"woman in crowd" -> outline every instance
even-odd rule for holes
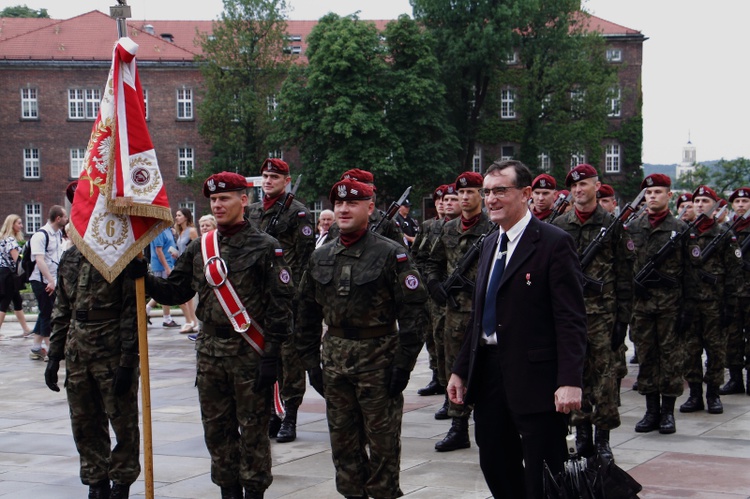
[[[173,251],[172,255],[175,259],[183,254],[189,243],[199,236],[194,224],[192,212],[188,209],[182,208],[176,211],[174,219],[175,223],[174,231],[177,246],[176,250],[170,247],[170,251]],[[198,327],[198,321],[195,314],[195,305],[192,299],[180,306],[185,318],[185,323],[181,328],[180,333],[187,334],[194,332]]]
[[[7,216],[0,232],[0,328],[3,323],[9,306],[12,300],[15,314],[23,330],[24,338],[29,336],[33,333],[28,327],[22,307],[22,299],[14,278],[19,260],[21,250],[18,241],[23,239],[23,223],[20,216],[12,214]],[[0,334],[0,340],[5,339]]]
[[[214,216],[210,214],[202,216],[199,220],[199,225],[201,234],[205,234],[217,228],[217,224],[216,220]]]

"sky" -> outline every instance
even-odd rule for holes
[[[703,0],[582,0],[583,6],[591,13],[607,20],[642,32],[649,39],[644,43],[643,68],[644,163],[661,164],[680,163],[683,148],[689,140],[695,145],[698,162],[720,159],[750,158],[750,99],[747,95],[750,88],[743,73],[746,63],[744,52],[750,45],[750,32],[746,24],[750,11],[750,0],[719,0],[710,3]],[[318,19],[328,12],[346,15],[359,11],[359,19],[394,19],[401,14],[412,14],[409,0],[286,0],[290,8],[289,19],[298,20]],[[222,0],[128,0],[134,19],[217,19],[222,9]],[[0,0],[0,9],[23,3],[34,9],[46,8],[52,18],[64,19],[98,9],[106,13],[115,0]]]

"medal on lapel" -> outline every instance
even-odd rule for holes
[[[530,277],[530,273],[527,273],[526,276],[526,282],[527,286],[530,286],[531,284]]]

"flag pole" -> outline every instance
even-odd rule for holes
[[[153,460],[153,442],[152,438],[150,385],[147,328],[147,320],[145,306],[146,297],[145,290],[145,279],[142,277],[135,280],[136,294],[137,321],[139,345],[141,391],[141,406],[143,433],[144,478],[146,499],[154,499]],[[118,39],[127,36],[127,28],[126,19],[131,17],[131,10],[125,0],[117,0],[119,5],[110,7],[110,16],[115,19],[117,23]],[[143,258],[142,251],[138,258]]]

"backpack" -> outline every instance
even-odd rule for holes
[[[20,260],[20,264],[18,264],[17,269],[19,284],[25,284],[29,282],[29,278],[35,268],[36,260],[31,255],[31,237],[23,248]],[[41,232],[44,233],[45,239],[45,254],[47,250],[49,242],[49,235],[47,231],[40,228],[37,232]]]

